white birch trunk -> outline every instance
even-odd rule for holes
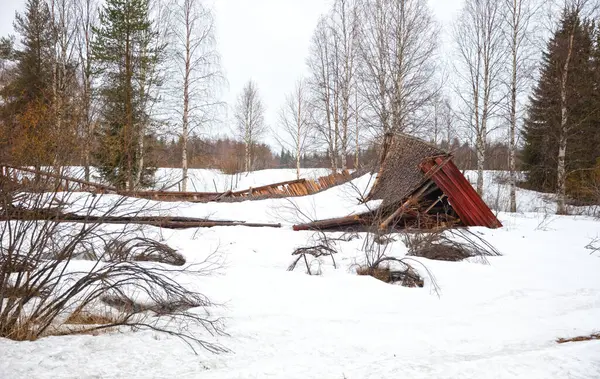
[[[509,199],[510,212],[517,212],[516,201],[516,164],[515,160],[516,146],[516,137],[517,119],[516,115],[517,99],[517,63],[518,43],[517,39],[518,35],[517,10],[517,0],[513,0],[513,17],[512,60],[511,94],[510,117],[509,146],[509,171],[510,201]]]
[[[245,153],[245,166],[244,168],[245,172],[249,172],[251,168],[251,143],[252,143],[249,130],[246,131]]]
[[[565,164],[567,144],[568,126],[567,92],[567,87],[568,73],[573,46],[574,35],[574,31],[572,31],[569,37],[567,56],[563,69],[561,80],[561,125],[559,133],[559,142],[557,176],[557,214],[566,214],[566,168]]]
[[[297,111],[296,120],[297,124],[296,147],[296,169],[297,179],[300,179],[300,168],[302,147],[302,143],[304,136],[301,134],[303,133],[302,126],[303,121],[304,123],[302,111],[303,99],[303,95],[302,88],[298,86],[297,97]]]
[[[480,196],[483,195],[484,183],[483,177],[484,175],[485,151],[485,136],[484,131],[482,126],[482,130],[477,135],[476,148],[477,170],[477,192]]]
[[[189,105],[190,97],[189,92],[191,68],[191,40],[192,36],[191,11],[191,3],[186,0],[184,7],[185,26],[186,30],[185,41],[185,67],[183,89],[183,109],[182,132],[182,191],[187,193],[188,175],[188,163],[187,150],[189,130]]]
[[[355,96],[355,124],[356,122],[355,129],[355,160],[354,169],[358,171],[359,165],[359,156],[360,152],[359,139],[359,122],[358,101],[358,91],[356,91]]]

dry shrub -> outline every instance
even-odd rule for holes
[[[165,244],[148,238],[140,237],[135,237],[127,239],[113,239],[106,244],[104,251],[104,256],[108,261],[119,262],[133,261],[140,262],[154,262],[178,266],[183,266],[186,262],[185,258],[174,249]]]
[[[222,320],[210,313],[214,304],[205,296],[182,284],[177,278],[208,275],[216,269],[213,255],[204,262],[175,268],[173,264],[184,264],[174,250],[165,245],[151,240],[128,237],[132,231],[127,227],[109,232],[102,228],[102,222],[72,223],[60,223],[47,211],[45,219],[15,219],[18,209],[13,200],[24,194],[26,198],[22,203],[34,212],[51,208],[57,202],[68,203],[80,213],[86,216],[98,214],[109,217],[118,211],[124,200],[106,204],[101,195],[74,199],[75,194],[43,193],[9,193],[0,180],[0,214],[4,217],[0,222],[0,337],[16,340],[33,340],[50,335],[89,332],[114,328],[129,330],[148,329],[179,337],[193,349],[198,345],[212,352],[224,352],[228,350],[215,342],[204,340],[205,334],[224,335]],[[100,304],[105,296],[129,299],[143,299],[156,308],[121,310],[112,310],[117,318],[101,318],[91,310],[87,316],[83,311]],[[65,329],[65,320],[75,323],[98,323],[85,328]],[[96,258],[94,262],[73,264],[83,253]],[[145,263],[158,255],[159,251],[165,263]],[[168,323],[161,317],[148,317],[168,315]],[[48,183],[40,183],[40,188],[47,188]],[[72,309],[81,310],[73,315]],[[132,211],[140,213],[144,209]],[[199,307],[189,312],[191,307]]]
[[[66,319],[65,324],[78,325],[116,325],[120,321],[113,317],[106,315],[102,315],[84,310],[83,308],[79,307]]]
[[[22,298],[26,296],[32,295],[36,297],[47,296],[47,291],[43,288],[39,288],[37,287],[34,289],[22,286],[15,286],[8,283],[2,290],[2,297],[8,299],[18,299]]]
[[[386,283],[399,283],[406,287],[424,287],[424,280],[412,264],[415,263],[422,266],[431,280],[432,286],[432,290],[439,295],[438,287],[432,273],[420,262],[407,258],[395,258],[388,255],[391,247],[396,240],[393,235],[386,232],[379,227],[382,221],[379,214],[368,228],[362,246],[362,250],[364,257],[364,264],[357,267],[356,271],[358,275],[368,275],[373,277]]]
[[[356,271],[357,275],[362,276],[370,276],[375,278],[386,283],[391,283],[391,271],[389,267],[382,267],[372,268],[365,266],[359,266]]]
[[[488,257],[501,255],[495,248],[481,237],[467,229],[449,229],[445,230],[440,230],[429,233],[405,233],[403,237],[404,242],[409,251],[408,255],[420,257],[434,260],[449,261],[461,261],[468,258],[479,257],[484,260]]]
[[[308,247],[304,247],[296,249],[291,255],[296,256],[296,258],[290,265],[287,270],[292,272],[296,267],[297,263],[302,259],[304,260],[308,274],[313,276],[313,272],[311,269],[311,265],[313,261],[309,262],[307,255],[312,256],[317,261],[319,265],[319,269],[314,273],[320,276],[321,272],[320,268],[321,264],[321,258],[327,256],[331,258],[334,268],[338,268],[335,260],[334,255],[337,251],[330,247],[331,243],[328,239],[320,241],[324,242],[322,244]]]
[[[424,284],[424,279],[415,271],[413,267],[398,259],[393,259],[398,262],[402,262],[404,266],[403,269],[397,270],[392,270],[389,265],[383,265],[375,267],[361,266],[356,269],[357,276],[370,276],[386,283],[399,283],[403,286],[412,288],[417,287],[423,288]]]
[[[11,329],[11,334],[5,337],[17,341],[36,341],[39,337],[33,330],[30,324],[26,322],[22,322]]]
[[[33,262],[29,261],[26,256],[21,256],[17,254],[8,254],[0,251],[0,266],[8,273],[20,273],[31,272],[35,269]]]

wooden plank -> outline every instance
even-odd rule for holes
[[[407,210],[410,205],[415,204],[419,201],[421,197],[427,190],[433,186],[434,182],[433,181],[429,181],[423,185],[419,190],[412,195],[393,213],[382,222],[379,227],[382,230],[386,229],[391,222],[396,218],[402,215],[403,212]]]
[[[280,186],[303,181],[306,179],[295,179],[297,180],[292,180],[283,182],[275,183],[267,185],[256,187],[252,190],[255,191],[259,191],[265,189],[267,189]],[[245,191],[239,191],[235,193],[240,193],[247,192],[247,190],[243,190]]]

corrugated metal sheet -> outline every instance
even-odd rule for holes
[[[490,228],[498,228],[503,226],[460,171],[451,160],[444,160],[440,157],[423,161],[420,166],[422,171],[425,173],[435,170],[431,178],[443,192],[447,195],[451,205],[466,226],[484,226]]]

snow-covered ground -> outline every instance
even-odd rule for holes
[[[489,258],[489,264],[470,262],[443,262],[418,258],[433,274],[441,290],[438,297],[432,290],[431,279],[426,279],[425,288],[406,288],[355,275],[354,268],[365,260],[361,248],[365,236],[338,244],[337,269],[327,259],[313,263],[322,275],[309,277],[300,267],[293,272],[287,271],[293,249],[311,243],[313,232],[293,232],[290,225],[303,219],[339,216],[365,210],[357,202],[358,193],[366,191],[373,180],[367,176],[312,196],[226,204],[149,203],[153,212],[263,222],[282,222],[282,229],[231,227],[173,231],[149,227],[144,230],[179,250],[191,262],[200,261],[217,249],[225,262],[216,274],[190,283],[221,305],[212,311],[225,318],[228,336],[210,337],[201,329],[193,330],[196,335],[223,344],[233,352],[216,356],[199,350],[197,356],[179,339],[149,331],[110,333],[91,336],[48,337],[34,342],[17,342],[0,339],[0,378],[393,378],[600,378],[600,341],[557,344],[555,340],[600,332],[600,254],[585,247],[600,236],[600,221],[588,216],[559,216],[545,214],[555,207],[551,197],[519,189],[519,214],[497,213],[504,226],[500,229],[471,228],[501,251],[502,256]],[[508,189],[496,180],[498,173],[486,173],[487,201],[492,207],[505,210]],[[253,186],[294,178],[293,169],[255,175]],[[407,253],[400,237],[392,246],[390,254],[400,258]],[[308,214],[300,216],[295,208],[301,209]],[[578,213],[589,213],[590,209],[580,208]],[[116,198],[106,197],[107,204]]]

